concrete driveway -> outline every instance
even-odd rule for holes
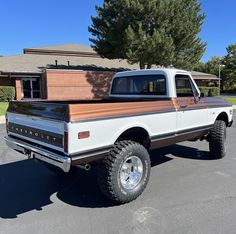
[[[100,192],[96,183],[96,167],[88,173],[80,169],[73,174],[62,177],[56,175],[39,163],[34,162],[9,149],[0,141],[0,234],[17,233],[45,233],[77,233],[81,234],[88,233],[100,234],[105,233],[119,234],[134,233],[142,234],[151,233],[225,233],[235,233],[236,225],[236,123],[228,130],[227,149],[227,156],[220,160],[211,160],[208,156],[208,144],[204,142],[188,142],[152,152],[152,171],[149,184],[142,196],[132,203],[116,206],[106,199]],[[1,124],[1,135],[5,134]]]

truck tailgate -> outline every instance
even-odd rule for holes
[[[46,119],[49,119],[63,121],[67,121],[68,119],[68,105],[66,104],[57,103],[37,102],[29,101],[31,102],[17,101],[11,101],[8,108],[7,112],[32,116],[42,117]]]
[[[8,125],[8,135],[10,135],[27,141],[63,152],[64,152],[64,136],[65,126],[64,122],[66,114],[65,107],[66,106],[55,104],[52,105],[47,103],[21,102],[11,102],[7,113]]]

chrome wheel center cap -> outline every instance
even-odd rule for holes
[[[120,171],[120,180],[122,185],[125,189],[130,190],[134,189],[140,182],[142,178],[143,174],[143,164],[141,160],[136,156],[131,156],[126,159],[126,160],[122,165]]]

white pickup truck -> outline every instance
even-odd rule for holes
[[[197,86],[189,73],[185,71],[174,69],[159,69],[153,70],[132,71],[117,73],[113,79],[110,91],[110,97],[106,99],[94,100],[52,101],[48,100],[36,101],[11,101],[6,115],[7,133],[5,140],[9,147],[30,157],[38,160],[67,172],[73,167],[78,166],[87,169],[96,162],[99,166],[98,173],[98,181],[102,192],[109,198],[118,203],[124,203],[136,199],[143,191],[148,183],[150,172],[150,160],[148,151],[153,149],[170,145],[182,141],[204,139],[209,142],[210,156],[216,158],[222,158],[225,154],[226,127],[230,127],[232,123],[233,107],[221,98],[206,98],[201,95]]]

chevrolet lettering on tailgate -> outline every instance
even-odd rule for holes
[[[9,132],[21,136],[31,139],[32,139],[49,144],[51,144],[59,147],[63,147],[63,135],[53,133],[53,132],[44,131],[39,129],[38,129],[17,124],[16,124],[9,122],[8,125]]]

